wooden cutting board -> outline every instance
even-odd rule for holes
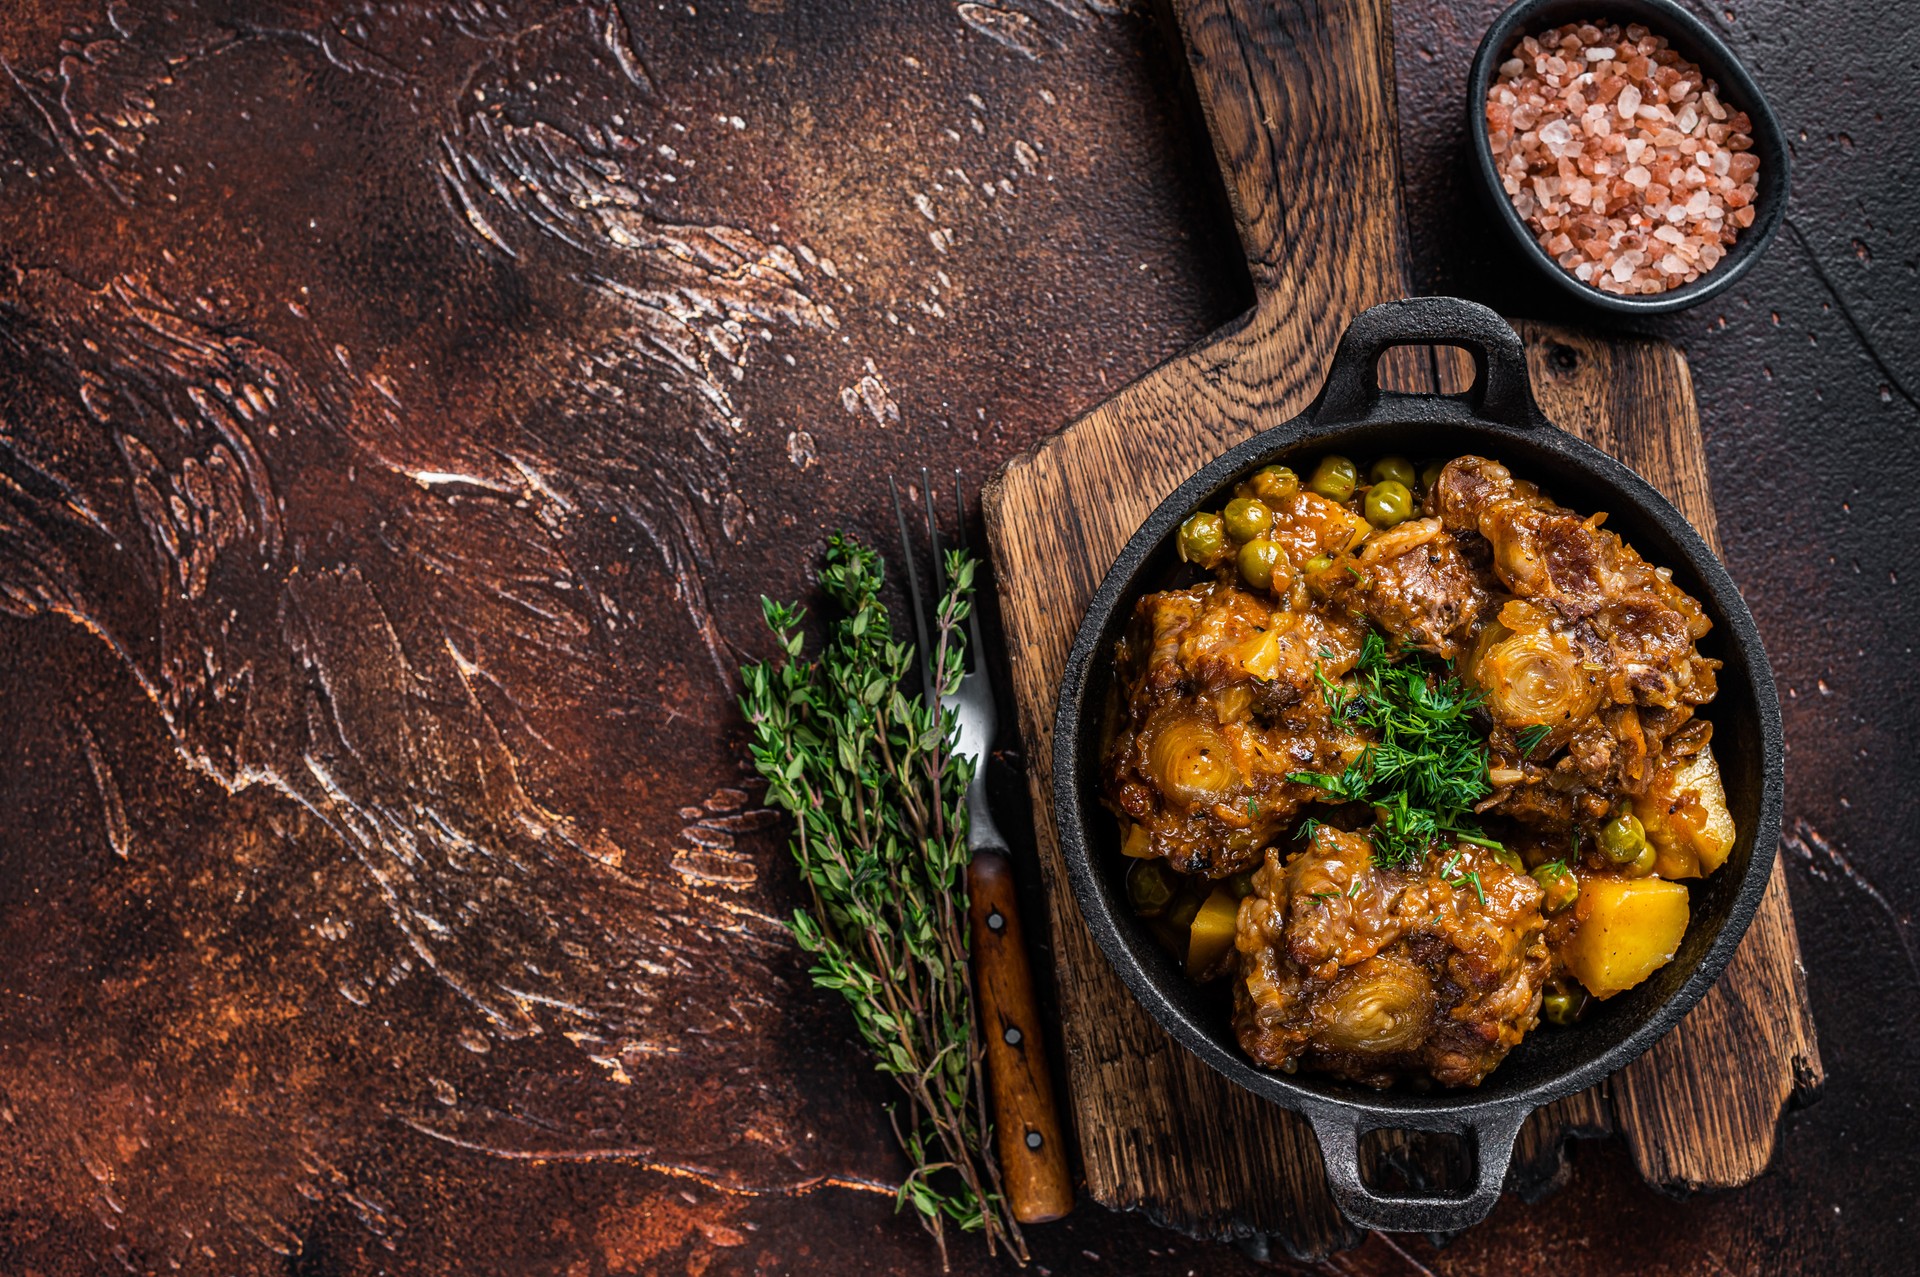
[[[1197,96],[1204,110],[1257,296],[1254,310],[1185,354],[1165,363],[1007,467],[984,493],[985,514],[1028,757],[1063,1023],[1069,1104],[1088,1193],[1110,1208],[1137,1208],[1197,1236],[1265,1236],[1299,1257],[1319,1257],[1359,1239],[1330,1202],[1314,1138],[1304,1120],[1233,1087],[1179,1047],[1135,1004],[1096,946],[1075,905],[1051,822],[1051,727],[1062,664],[1088,600],[1118,551],[1157,503],[1191,472],[1236,441],[1299,414],[1319,387],[1344,326],[1365,307],[1408,294],[1399,197],[1390,17],[1386,0],[1174,0]],[[1557,1184],[1568,1135],[1618,1133],[1647,1181],[1674,1190],[1739,1186],[1768,1164],[1782,1108],[1817,1091],[1822,1076],[1790,907],[1779,863],[1747,938],[1723,978],[1675,1032],[1604,1085],[1542,1109],[1523,1130],[1507,1187],[1531,1199]],[[1684,357],[1668,344],[1521,323],[1537,399],[1552,421],[1618,456],[1664,492],[1718,548],[1696,406]],[[1394,389],[1464,389],[1460,352],[1396,351],[1382,381]],[[1412,1178],[1445,1185],[1451,1176],[1445,1151],[1408,1143],[1380,1150]]]

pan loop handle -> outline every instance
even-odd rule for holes
[[[1458,1232],[1480,1221],[1490,1213],[1501,1196],[1516,1137],[1533,1107],[1522,1103],[1449,1115],[1405,1115],[1384,1121],[1344,1106],[1315,1107],[1308,1114],[1320,1145],[1330,1190],[1342,1214],[1358,1228],[1393,1232]],[[1417,1129],[1467,1136],[1472,1142],[1477,1175],[1472,1190],[1465,1196],[1388,1196],[1376,1192],[1365,1184],[1359,1161],[1359,1138],[1374,1129]]]
[[[1531,394],[1524,346],[1512,328],[1495,312],[1476,303],[1452,297],[1420,297],[1376,305],[1356,316],[1342,337],[1326,381],[1310,412],[1316,425],[1327,426],[1361,423],[1385,414],[1394,404],[1411,398],[1462,401],[1476,416],[1515,428],[1530,428],[1546,422]],[[1476,371],[1474,384],[1465,396],[1397,395],[1380,389],[1376,367],[1381,353],[1394,346],[1430,344],[1462,347],[1472,354]]]

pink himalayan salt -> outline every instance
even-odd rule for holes
[[[1750,119],[1720,102],[1717,86],[1645,27],[1585,24],[1556,28],[1520,39],[1488,94],[1488,136],[1505,191],[1544,249],[1577,278],[1612,294],[1654,294],[1692,282],[1721,262],[1740,231],[1754,223],[1759,161],[1752,151]]]

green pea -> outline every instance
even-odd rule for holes
[[[1176,885],[1172,875],[1160,860],[1136,860],[1128,874],[1126,882],[1128,897],[1136,915],[1147,917],[1159,916],[1175,895]]]
[[[1546,1022],[1557,1027],[1567,1027],[1577,1022],[1584,1012],[1587,1000],[1585,991],[1570,982],[1556,981],[1549,984],[1542,997],[1541,1015]]]
[[[1254,890],[1253,875],[1251,871],[1243,871],[1233,875],[1227,880],[1226,885],[1229,892],[1236,900],[1243,900],[1252,894]]]
[[[1643,849],[1650,850],[1643,826],[1628,806],[1623,808],[1598,831],[1598,841],[1603,852],[1609,861],[1623,865],[1633,863],[1641,856]]]
[[[1329,455],[1320,460],[1308,484],[1310,490],[1327,499],[1340,502],[1350,499],[1357,485],[1358,473],[1353,461],[1338,455]]]
[[[1638,878],[1650,875],[1653,871],[1657,856],[1655,849],[1649,842],[1643,842],[1634,859],[1625,866],[1625,871],[1629,876]]]
[[[1533,870],[1531,875],[1540,886],[1545,894],[1545,908],[1547,912],[1558,912],[1570,905],[1579,897],[1579,880],[1563,863],[1555,861],[1544,864]]]
[[[1332,567],[1332,559],[1328,556],[1323,554],[1314,556],[1308,560],[1304,567],[1305,572],[1309,575],[1318,575],[1327,571]]]
[[[1510,849],[1504,847],[1490,850],[1493,858],[1514,873],[1524,873],[1528,872],[1524,861],[1518,853]]]
[[[1271,504],[1277,504],[1291,499],[1298,491],[1300,484],[1296,473],[1285,466],[1269,465],[1257,472],[1250,481],[1254,494],[1262,500]]]
[[[1409,487],[1400,481],[1390,479],[1377,482],[1368,490],[1365,500],[1365,516],[1375,528],[1386,529],[1395,526],[1409,518],[1413,512],[1413,499]]]
[[[1415,485],[1416,473],[1411,462],[1403,456],[1393,455],[1377,459],[1369,469],[1369,478],[1372,483],[1377,484],[1388,481],[1397,482],[1410,489]]]
[[[1218,514],[1200,513],[1192,516],[1181,525],[1179,540],[1179,548],[1182,559],[1206,567],[1214,566],[1223,556],[1226,546],[1226,532],[1224,522]]]
[[[1224,511],[1225,529],[1234,541],[1245,543],[1262,536],[1270,529],[1272,522],[1271,510],[1263,503],[1253,498],[1236,498],[1228,503]]]
[[[1238,565],[1241,576],[1249,587],[1258,590],[1265,590],[1273,587],[1276,569],[1285,562],[1280,545],[1264,537],[1257,537],[1241,546],[1238,555]]]
[[[1433,461],[1423,468],[1420,478],[1422,488],[1430,492],[1438,481],[1446,463],[1442,461]]]

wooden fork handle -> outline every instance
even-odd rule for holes
[[[1065,1142],[1058,1117],[1009,860],[999,852],[984,849],[975,852],[967,872],[974,985],[985,1052],[987,1084],[992,1103],[996,1146],[1004,1186],[1014,1217],[1024,1224],[1060,1219],[1072,1209],[1075,1197],[1066,1158]]]

